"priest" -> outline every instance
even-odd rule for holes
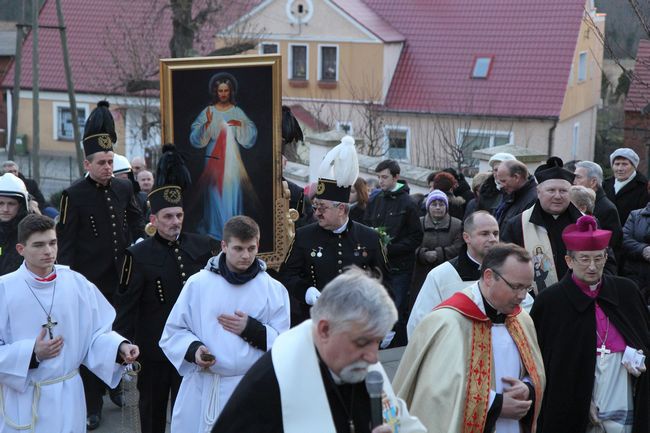
[[[557,283],[538,295],[531,312],[536,328],[548,379],[548,383],[538,424],[539,431],[543,433],[621,432],[646,433],[650,430],[650,379],[646,371],[647,363],[642,357],[648,354],[650,349],[650,317],[640,293],[633,282],[624,278],[603,274],[611,232],[597,229],[595,219],[590,216],[584,216],[564,230],[562,236],[567,252],[565,259],[570,271]]]
[[[311,311],[311,318],[277,338],[272,349],[255,364],[239,384],[213,429],[213,433],[382,433],[423,433],[427,431],[418,420],[410,415],[403,401],[396,398],[389,381],[378,359],[378,345],[397,320],[397,311],[392,300],[379,281],[356,268],[348,270],[327,284]],[[381,419],[375,420],[379,427],[371,424],[371,399],[363,382],[369,370],[383,377],[383,390],[377,398],[377,411],[381,413]]]
[[[66,433],[87,431],[83,385],[78,368],[83,364],[109,386],[116,387],[124,371],[121,362],[133,363],[140,350],[110,329],[116,312],[96,287],[80,274],[63,265],[56,265],[57,243],[54,221],[45,216],[32,214],[24,218],[18,225],[18,243],[16,247],[24,261],[19,269],[0,278],[0,432]]]
[[[501,237],[504,242],[512,242],[525,248],[533,258],[535,294],[556,282],[566,273],[567,267],[564,261],[565,249],[561,239],[562,230],[567,226],[575,222],[581,215],[580,211],[571,203],[569,193],[574,177],[573,173],[563,168],[563,161],[556,157],[552,157],[535,171],[537,182],[538,199],[534,205],[522,213],[512,217],[506,225]]]
[[[507,433],[534,432],[536,419],[539,414],[545,382],[544,370],[532,320],[520,304],[532,288],[533,268],[530,255],[520,247],[512,244],[499,244],[486,253],[481,266],[481,276],[478,282],[455,294],[427,316],[414,331],[401,361],[393,383],[399,397],[405,400],[414,415],[421,419],[430,433],[492,432]]]

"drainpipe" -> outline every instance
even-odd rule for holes
[[[552,156],[552,152],[554,141],[554,133],[558,123],[558,119],[555,119],[553,125],[549,130],[548,145],[547,156],[550,157]]]

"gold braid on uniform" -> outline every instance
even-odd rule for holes
[[[60,201],[60,207],[59,205],[60,213],[59,223],[64,224],[66,223],[67,215],[67,211],[69,199],[69,197],[66,192],[63,192]]]
[[[132,257],[129,253],[125,254],[121,275],[120,280],[120,287],[125,287],[129,284],[132,267]]]
[[[285,257],[284,263],[286,264],[289,258],[293,248],[295,241],[295,236],[294,236],[291,241],[291,243],[289,247],[288,251]]]

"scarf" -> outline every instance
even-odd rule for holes
[[[226,257],[224,253],[220,253],[219,255],[210,259],[205,268],[210,271],[222,276],[228,283],[235,285],[242,285],[255,278],[260,271],[266,270],[266,264],[262,261],[256,258],[252,265],[243,272],[239,273],[231,271],[226,264]]]

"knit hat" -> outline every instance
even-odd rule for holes
[[[512,154],[505,152],[500,152],[495,154],[489,159],[488,163],[491,168],[494,168],[494,163],[501,162],[509,160],[516,160],[516,158]]]
[[[426,209],[428,209],[431,203],[435,200],[443,201],[446,207],[448,208],[448,198],[446,194],[440,190],[436,189],[432,190],[427,196],[426,201]]]
[[[596,251],[606,249],[612,235],[612,231],[597,229],[595,217],[588,215],[584,215],[577,220],[576,224],[572,224],[566,227],[562,233],[562,238],[568,251]]]
[[[610,165],[613,166],[614,160],[618,157],[622,157],[628,159],[636,169],[638,166],[640,159],[637,153],[633,150],[629,148],[617,148],[610,156]]]

